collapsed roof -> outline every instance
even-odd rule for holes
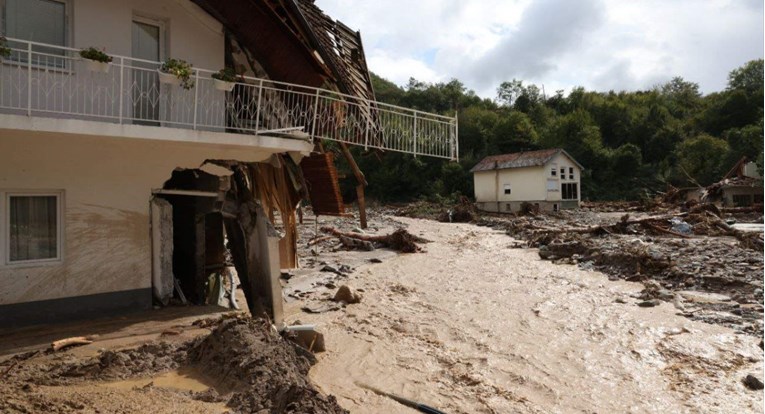
[[[374,93],[364,55],[360,34],[323,13],[311,0],[191,0],[223,24],[225,28],[260,62],[272,80],[320,88],[335,89],[340,92],[374,101]]]

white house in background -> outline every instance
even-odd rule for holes
[[[450,158],[456,158],[456,119],[375,103],[359,35],[327,17],[309,0],[0,0],[0,33],[6,36],[0,56],[0,328],[80,317],[90,318],[118,311],[150,308],[153,300],[164,303],[182,290],[191,302],[203,302],[204,283],[209,272],[222,265],[224,236],[234,246],[231,250],[247,298],[276,300],[270,310],[276,320],[280,305],[279,250],[272,245],[275,235],[261,207],[279,205],[286,213],[302,192],[299,161],[316,149],[316,139],[327,139],[355,145]],[[187,87],[159,72],[163,62],[170,58],[181,59],[193,64]],[[89,46],[104,50],[112,59],[108,65],[96,65],[79,55]],[[224,68],[233,68],[241,77],[233,84],[216,83],[210,76]],[[316,39],[340,39],[344,40],[320,44]],[[205,161],[218,160],[214,167]]]
[[[581,174],[583,167],[565,151],[561,149],[545,149],[547,150],[531,151],[499,155],[488,156],[471,169],[474,179],[476,204],[479,209],[491,212],[518,212],[522,203],[527,202],[537,206],[540,210],[553,211],[564,209],[578,208],[580,202]]]

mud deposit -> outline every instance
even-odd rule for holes
[[[285,282],[288,322],[315,323],[325,335],[327,351],[317,355],[319,361],[309,374],[321,390],[335,395],[342,406],[354,413],[415,413],[391,399],[366,390],[361,383],[430,405],[449,413],[730,413],[757,413],[763,410],[763,392],[749,389],[742,381],[751,373],[761,378],[763,354],[759,337],[717,324],[705,323],[685,317],[672,300],[653,302],[654,307],[642,307],[644,292],[649,284],[632,282],[580,266],[541,260],[537,248],[512,248],[523,241],[508,236],[506,229],[411,219],[374,216],[368,233],[388,233],[392,227],[404,226],[410,233],[433,241],[425,245],[426,252],[383,256],[384,248],[373,252],[344,250],[334,241],[307,247],[315,252],[301,261],[302,269]],[[359,304],[338,305],[331,297],[343,283],[364,291]],[[723,299],[696,291],[678,291],[678,304],[689,309],[696,303]],[[356,226],[351,219],[345,224],[332,220],[336,228]]]
[[[84,359],[65,353],[35,352],[16,356],[1,362],[4,379],[0,386],[0,413],[74,413],[125,413],[142,412],[165,413],[346,413],[331,396],[322,395],[312,386],[307,376],[314,357],[276,334],[269,322],[242,317],[234,317],[212,322],[212,332],[191,341],[175,343],[169,342],[149,343],[134,349],[101,352],[96,356]]]

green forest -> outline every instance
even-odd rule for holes
[[[585,167],[582,179],[582,198],[586,200],[633,200],[665,190],[669,186],[706,185],[718,181],[742,155],[756,161],[762,172],[763,154],[763,59],[751,61],[729,72],[726,90],[703,95],[696,83],[677,77],[666,83],[645,91],[597,92],[578,87],[565,94],[563,90],[545,96],[537,85],[514,79],[498,85],[495,99],[480,98],[456,79],[446,83],[425,83],[412,79],[402,87],[372,74],[377,101],[453,116],[456,110],[459,117],[460,161],[456,162],[389,152],[381,154],[354,149],[354,156],[368,180],[367,197],[383,202],[435,199],[460,195],[473,196],[471,168],[486,155],[558,147],[565,149]],[[353,199],[353,177],[338,156],[345,195]]]

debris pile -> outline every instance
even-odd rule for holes
[[[662,302],[672,302],[683,314],[692,319],[724,325],[745,333],[761,335],[763,331],[763,232],[747,232],[733,228],[730,224],[739,210],[721,209],[711,204],[690,203],[682,208],[667,209],[663,207],[651,214],[640,213],[636,208],[624,215],[613,210],[622,210],[628,205],[619,202],[614,209],[607,205],[588,205],[588,210],[568,211],[544,215],[520,216],[485,214],[477,220],[477,224],[503,230],[513,237],[525,241],[512,247],[537,247],[542,259],[562,264],[576,264],[583,268],[604,271],[610,278],[641,282],[646,285],[656,283],[661,289],[652,289],[640,297],[644,306],[654,306]],[[701,301],[665,294],[680,291],[695,291],[721,295],[729,300]],[[762,223],[761,211],[755,221]],[[606,211],[596,210],[600,206]]]

